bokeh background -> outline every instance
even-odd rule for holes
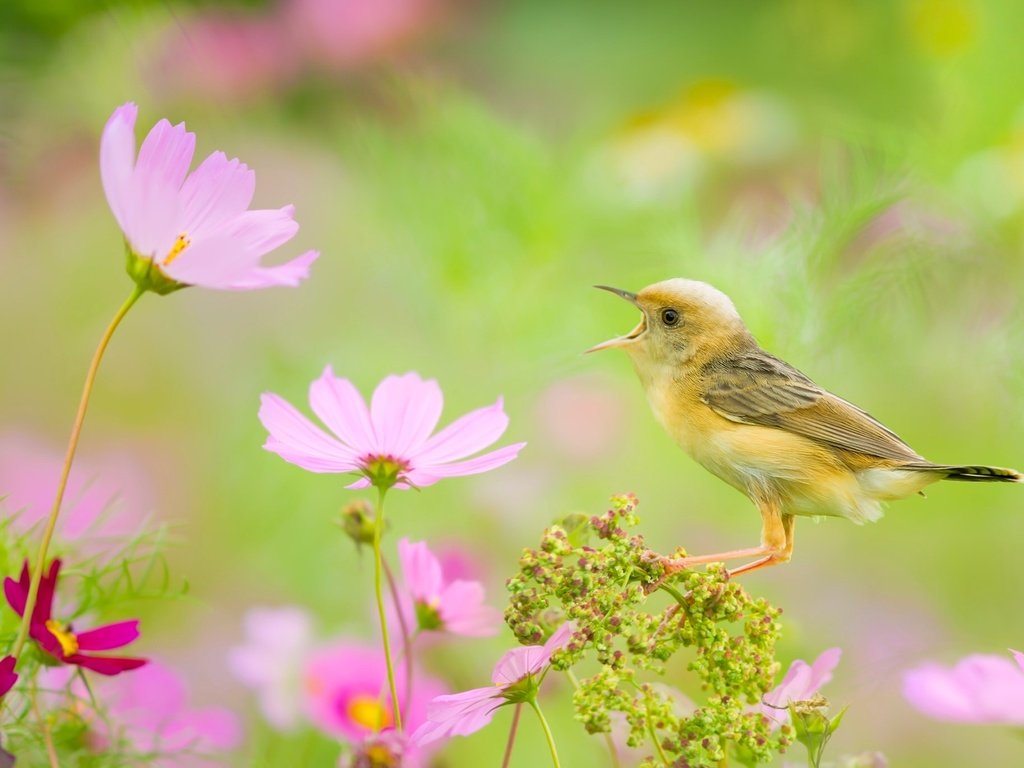
[[[315,614],[321,634],[372,638],[371,565],[333,525],[340,506],[356,497],[335,477],[310,475],[263,451],[257,396],[270,389],[298,402],[326,363],[368,392],[386,373],[414,370],[441,381],[450,417],[505,395],[512,439],[530,442],[517,461],[484,477],[448,480],[425,492],[391,494],[392,533],[468,548],[482,563],[494,605],[522,547],[535,544],[544,525],[569,511],[601,512],[613,492],[636,492],[646,535],[657,547],[712,551],[755,544],[760,522],[750,503],[686,458],[654,422],[624,354],[582,355],[583,349],[635,325],[635,309],[589,287],[598,282],[633,290],[673,275],[707,280],[731,295],[761,344],[883,420],[934,461],[1024,465],[1024,91],[1023,6],[1012,0],[751,0],[726,3],[436,0],[286,0],[240,3],[5,0],[0,6],[0,418],[9,469],[27,449],[60,456],[94,341],[128,290],[120,233],[105,204],[97,169],[98,134],[114,106],[131,99],[140,103],[139,134],[164,115],[198,133],[198,157],[220,148],[255,167],[260,207],[295,204],[301,228],[295,247],[322,250],[311,279],[300,288],[229,295],[197,289],[142,300],[115,339],[100,376],[79,453],[82,471],[105,484],[125,515],[172,522],[172,577],[190,585],[179,599],[140,603],[144,650],[174,660],[190,679],[197,702],[229,705],[245,716],[248,736],[238,766],[333,765],[338,747],[311,729],[284,736],[268,728],[223,661],[252,606],[301,605]],[[893,506],[878,525],[801,521],[793,563],[749,576],[745,584],[785,609],[784,662],[839,645],[845,653],[828,698],[851,708],[829,754],[881,750],[896,766],[1013,765],[1024,759],[1020,739],[998,728],[942,725],[915,712],[900,695],[900,672],[921,662],[1024,646],[1023,496],[1017,487],[947,483]],[[512,635],[435,647],[431,663],[456,690],[482,684]],[[601,765],[603,744],[577,728],[564,688],[549,703],[565,765]],[[492,728],[447,748],[445,766],[497,764],[511,713],[503,709]],[[535,724],[525,720],[513,765],[531,765],[545,753]]]

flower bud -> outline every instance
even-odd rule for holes
[[[338,524],[344,533],[356,543],[357,547],[361,545],[372,545],[374,540],[375,516],[372,505],[368,501],[361,499],[352,502],[343,507],[339,515]]]
[[[159,267],[154,264],[152,259],[143,257],[133,252],[126,242],[126,270],[130,277],[145,291],[151,291],[160,295],[165,295],[189,286],[185,283],[181,283],[166,276]]]

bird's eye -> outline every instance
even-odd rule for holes
[[[670,327],[676,326],[680,320],[680,314],[676,309],[668,308],[661,311],[661,318],[664,325]]]

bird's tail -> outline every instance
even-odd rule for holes
[[[1013,469],[980,465],[972,466],[950,465],[941,465],[922,462],[902,465],[901,469],[941,474],[944,479],[973,482],[1013,482],[1024,483],[1024,475]]]

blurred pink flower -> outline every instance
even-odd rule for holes
[[[293,38],[304,53],[328,68],[343,70],[359,66],[392,53],[423,31],[438,11],[439,0],[286,0],[283,10],[284,23],[290,28]]]
[[[148,662],[145,658],[86,655],[80,651],[104,651],[124,647],[139,638],[138,620],[123,621],[80,632],[73,631],[71,626],[52,618],[54,596],[61,565],[61,559],[54,559],[40,583],[37,601],[32,612],[29,633],[43,651],[58,661],[88,669],[102,675],[112,676],[141,667]],[[4,592],[8,603],[19,616],[23,617],[30,584],[29,563],[25,560],[18,582],[8,576],[4,581]]]
[[[100,153],[101,178],[108,202],[135,259],[129,259],[129,271],[138,282],[163,294],[186,284],[225,290],[248,290],[280,285],[295,286],[308,276],[309,267],[319,254],[311,250],[281,266],[263,267],[260,258],[291,239],[298,230],[291,205],[277,210],[248,210],[255,190],[255,174],[237,159],[228,160],[223,152],[214,152],[190,175],[196,136],[186,131],[183,123],[173,126],[166,120],[159,121],[147,136],[135,158],[136,105],[130,101],[115,110],[102,133]]]
[[[304,697],[307,713],[314,724],[326,733],[343,738],[357,744],[368,738],[387,732],[392,728],[392,706],[387,690],[387,674],[383,652],[379,648],[346,641],[339,641],[315,653],[304,667]],[[413,675],[411,698],[399,693],[403,725],[410,731],[426,721],[427,702],[446,691],[444,684],[432,677]],[[405,680],[404,664],[398,663],[395,676],[400,680]]]
[[[297,607],[255,608],[247,612],[244,620],[247,644],[230,649],[227,662],[235,677],[256,692],[263,715],[272,726],[281,730],[289,730],[297,727],[301,713],[302,668],[311,650],[313,638],[312,621],[306,610]]]
[[[110,718],[97,717],[90,719],[91,728],[90,741],[96,749],[103,750],[122,739],[135,750],[145,753],[160,753],[160,758],[146,764],[163,768],[183,768],[187,766],[212,765],[201,756],[236,748],[242,743],[242,728],[238,717],[227,709],[217,707],[191,708],[188,704],[188,690],[182,678],[167,665],[154,661],[133,674],[108,681],[97,687],[96,694]]]
[[[137,511],[150,503],[149,494],[138,478],[145,473],[130,454],[119,453],[102,458],[91,467],[81,460],[76,462],[69,477],[61,518],[60,536],[80,544],[85,537],[127,536],[138,530],[142,521]],[[47,518],[54,500],[63,457],[42,441],[28,434],[7,433],[0,436],[0,498],[16,532],[23,532]],[[125,479],[122,485],[116,484],[107,478],[120,475]]]
[[[264,448],[307,470],[320,473],[360,473],[364,476],[347,487],[360,489],[376,483],[401,488],[430,486],[443,478],[487,472],[514,459],[525,443],[516,443],[470,459],[460,460],[489,446],[503,434],[509,423],[500,397],[495,404],[470,412],[431,437],[441,415],[443,397],[436,380],[422,380],[417,373],[387,376],[376,388],[369,408],[350,380],[335,377],[329,365],[321,377],[310,384],[309,399],[312,410],[335,434],[331,435],[317,427],[284,399],[269,392],[262,396],[259,418],[270,434]]]
[[[489,570],[469,544],[448,540],[434,546],[434,551],[441,565],[443,579],[448,582],[458,580],[483,581]]]
[[[541,395],[536,410],[536,420],[548,438],[551,445],[567,458],[584,464],[612,455],[621,443],[627,423],[627,412],[623,395],[609,383],[595,377],[580,376],[555,382]]]
[[[489,724],[496,710],[505,704],[530,700],[535,696],[541,681],[548,668],[552,655],[566,646],[571,640],[574,629],[570,622],[566,622],[541,646],[525,646],[512,649],[502,656],[492,671],[492,685],[455,694],[435,697],[430,703],[427,712],[427,721],[413,732],[412,741],[420,745],[427,745],[439,739],[472,734]]]
[[[17,681],[19,676],[14,671],[16,660],[14,656],[9,655],[0,660],[0,697],[2,697],[11,690]]]
[[[465,636],[490,636],[496,634],[501,620],[501,612],[484,603],[484,587],[479,581],[444,579],[441,563],[424,542],[413,543],[404,537],[397,544],[404,582],[411,605],[404,606],[405,612],[421,630],[445,631]]]
[[[425,763],[426,756],[422,750],[410,741],[407,735],[393,730],[389,730],[368,736],[354,746],[351,753],[343,752],[338,762],[338,768],[421,768]]]
[[[840,660],[842,653],[841,648],[832,648],[822,652],[811,665],[801,660],[794,661],[781,682],[776,688],[764,695],[758,709],[777,726],[789,723],[790,717],[788,707],[790,703],[809,699],[831,680],[833,672]]]
[[[976,654],[963,659],[950,669],[931,662],[904,673],[903,686],[904,696],[916,709],[933,718],[955,722],[1024,726],[1024,654],[1012,650],[1015,662],[1001,656]]]
[[[219,12],[198,17],[169,28],[169,39],[163,54],[157,57],[152,77],[160,84],[173,92],[202,96],[220,103],[235,103],[260,97],[287,84],[297,72],[301,50],[292,45],[280,20],[269,16],[239,16]]]

